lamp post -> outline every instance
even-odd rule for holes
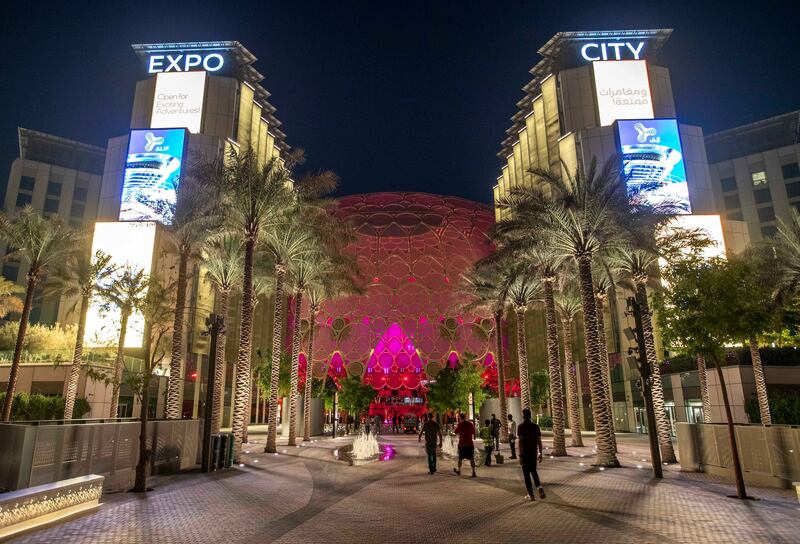
[[[216,355],[218,334],[224,331],[224,317],[213,313],[208,316],[205,322],[208,330],[202,334],[210,336],[210,354],[209,358],[205,408],[204,423],[203,443],[201,467],[201,472],[210,472],[212,461],[211,440],[212,418],[214,398],[214,390],[216,386]]]
[[[642,393],[644,398],[647,420],[649,444],[654,475],[657,479],[663,477],[660,452],[657,437],[655,414],[652,398],[651,379],[651,370],[647,359],[641,313],[641,305],[637,298],[638,297],[627,297],[627,313],[633,315],[635,323],[635,335],[638,348],[638,365],[640,372]]]

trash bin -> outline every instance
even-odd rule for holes
[[[223,452],[222,445],[223,447],[223,436],[220,434],[215,434],[211,436],[211,465],[210,470],[213,471],[221,468],[221,456]]]
[[[225,450],[226,454],[224,457],[224,462],[223,464],[224,468],[229,468],[232,466],[234,453],[234,437],[233,433],[225,433],[227,436],[227,440]]]

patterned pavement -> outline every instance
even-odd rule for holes
[[[386,435],[381,441],[395,446],[396,457],[355,468],[335,459],[333,450],[349,443],[352,438],[321,439],[297,448],[282,447],[278,456],[261,453],[265,436],[252,433],[243,467],[207,475],[196,473],[151,479],[155,489],[144,498],[124,493],[105,496],[100,511],[17,539],[12,542],[41,543],[302,543],[487,542],[686,542],[797,542],[800,537],[800,507],[793,491],[761,488],[747,488],[761,500],[744,502],[726,497],[734,491],[729,482],[702,474],[682,473],[670,466],[661,482],[651,480],[644,439],[628,436],[619,438],[623,468],[600,471],[592,467],[591,438],[586,448],[569,448],[569,458],[545,458],[539,470],[548,498],[531,503],[525,502],[521,472],[515,463],[479,468],[477,480],[452,474],[453,460],[439,459],[439,473],[428,476],[424,452],[413,436]]]

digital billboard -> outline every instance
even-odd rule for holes
[[[199,133],[201,129],[206,73],[205,71],[193,71],[189,72],[162,72],[157,74],[150,128],[158,128],[186,127],[191,133]]]
[[[599,117],[601,126],[611,125],[615,120],[626,119],[652,119],[654,115],[653,105],[648,76],[646,61],[642,60],[626,60],[614,61],[596,61],[592,63]]]
[[[130,134],[124,176],[119,217],[120,221],[157,221],[168,225],[171,219],[166,213],[173,208],[176,201],[176,191],[179,184],[186,143],[186,130],[182,128],[176,129],[133,129]]]
[[[673,119],[642,119],[617,121],[617,134],[623,169],[629,188],[640,188],[646,185],[642,192],[646,200],[655,205],[668,204],[676,208],[682,213],[691,213],[691,206],[688,189],[685,165],[677,121]]]
[[[126,267],[136,270],[143,270],[150,276],[153,262],[153,253],[157,226],[155,222],[96,222],[92,242],[92,254],[101,251],[111,257],[110,263],[120,270]],[[86,346],[99,347],[114,347],[118,338],[121,316],[119,307],[104,303],[94,296],[90,303],[87,319],[84,340]],[[129,319],[125,343],[125,348],[137,348],[142,347],[144,332],[144,316],[137,311],[132,313]]]

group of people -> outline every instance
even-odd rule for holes
[[[522,412],[523,422],[517,425],[512,415],[508,415],[509,443],[512,455],[510,459],[519,459],[527,492],[524,500],[535,501],[534,484],[541,499],[546,496],[538,475],[537,466],[542,460],[543,449],[540,428],[531,418],[531,411],[525,408]],[[476,433],[475,425],[460,413],[459,422],[454,431],[458,438],[458,459],[457,468],[452,469],[460,477],[463,460],[468,460],[472,471],[471,478],[477,478],[474,454],[474,437]],[[437,470],[436,450],[442,447],[443,438],[440,426],[430,413],[425,419],[419,434],[419,441],[424,435],[429,474],[435,474]],[[490,467],[492,452],[499,452],[500,444],[500,422],[493,413],[492,418],[486,420],[479,434],[483,442],[485,459],[484,465]],[[516,454],[516,443],[519,439],[519,458]]]

